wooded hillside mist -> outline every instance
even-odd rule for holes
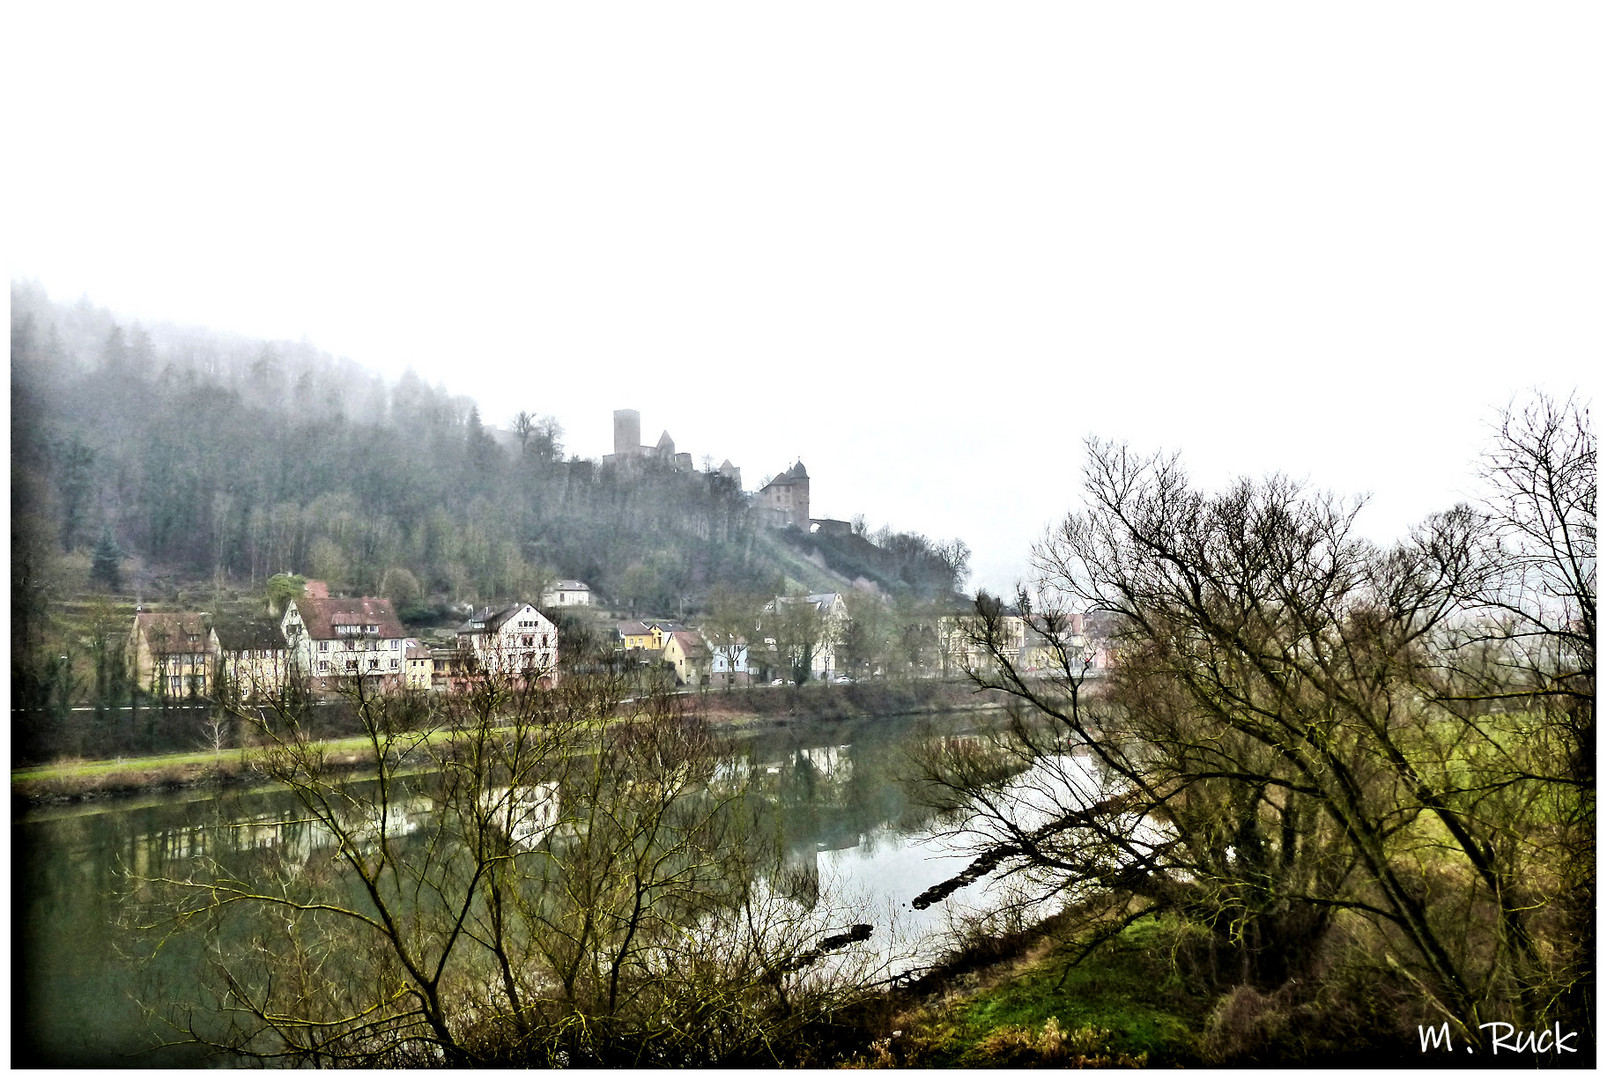
[[[824,588],[860,578],[890,595],[946,596],[964,578],[964,544],[939,545],[914,532],[817,540],[761,528],[737,484],[715,472],[685,472],[643,461],[628,469],[563,455],[561,427],[548,415],[519,436],[494,437],[493,424],[470,399],[428,385],[410,371],[393,382],[305,343],[263,342],[206,330],[125,325],[88,301],[54,303],[36,283],[12,284],[13,556],[22,572],[57,553],[85,552],[107,537],[134,560],[131,592],[152,567],[176,574],[257,584],[284,570],[326,580],[335,590],[377,594],[388,572],[404,572],[418,583],[416,600],[480,601],[532,595],[555,577],[578,577],[624,608],[666,612],[696,603],[712,586],[779,593],[791,585]],[[550,402],[506,402],[506,409],[540,415]]]

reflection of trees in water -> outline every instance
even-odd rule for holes
[[[910,797],[903,752],[917,741],[971,747],[985,755],[991,742],[978,734],[925,734],[903,727],[851,732],[856,741],[839,743],[841,724],[810,744],[737,745],[716,765],[708,785],[715,790],[751,783],[782,829],[789,867],[803,866],[803,853],[838,850],[861,844],[873,851],[932,825],[940,813]],[[67,875],[69,863],[81,863],[91,878],[43,885],[45,891],[113,890],[119,861],[142,874],[201,857],[223,859],[255,851],[278,850],[287,864],[298,865],[338,842],[333,830],[300,812],[285,796],[227,796],[218,799],[142,808],[126,815],[94,814],[61,819],[51,825],[59,838],[51,845],[74,853],[72,860],[41,859],[37,866],[53,876]],[[582,792],[546,783],[520,786],[492,785],[485,790],[485,805],[501,807],[506,831],[515,847],[531,848],[561,817],[555,801],[578,799]],[[371,844],[382,834],[396,840],[425,828],[442,806],[414,780],[379,821],[355,810],[344,817],[344,832]],[[348,785],[356,807],[371,781],[354,780]],[[1000,770],[1009,774],[1013,763],[1000,761]]]
[[[980,758],[991,758],[990,770],[1005,778],[1023,770],[1025,764],[995,751],[992,739],[970,730],[968,719],[964,725],[879,721],[857,725],[833,724],[807,725],[750,739],[729,768],[732,773],[753,779],[758,789],[774,797],[768,805],[790,860],[799,866],[814,865],[820,853],[855,849],[869,857],[908,844],[909,837],[930,832],[954,817],[913,798],[911,753],[926,745],[964,746]]]
[[[821,894],[821,883],[816,849],[793,843],[784,849],[776,886],[783,895],[809,909],[813,909],[819,902]]]
[[[857,771],[837,748],[797,747],[779,763],[722,761],[726,747],[674,696],[637,696],[622,723],[597,723],[622,703],[617,686],[571,680],[551,695],[442,701],[444,721],[428,742],[410,723],[393,723],[387,700],[358,701],[379,764],[372,782],[343,781],[297,723],[263,728],[265,771],[294,794],[299,816],[272,813],[148,834],[140,845],[162,865],[139,874],[147,903],[132,908],[134,928],[157,933],[201,929],[208,986],[223,1008],[175,1019],[203,1040],[241,1054],[288,1055],[306,1064],[704,1064],[766,1059],[776,1041],[885,972],[885,954],[864,948],[861,931],[835,944],[853,920],[822,888],[813,850],[798,844],[797,823]],[[847,821],[833,805],[829,825]]]
[[[305,891],[323,890],[350,904],[365,903],[360,884],[343,875],[336,833],[282,794],[233,792],[219,798],[67,817],[41,825],[51,838],[36,845],[39,857],[20,861],[15,891],[28,924],[51,927],[50,942],[71,938],[77,967],[111,964],[112,934],[119,905],[109,900],[123,888],[119,866],[146,876],[195,877],[211,869],[244,880],[278,880]],[[765,741],[745,740],[711,769],[704,784],[715,802],[748,783],[741,833],[748,848],[743,864],[755,882],[808,913],[829,900],[819,863],[822,850],[859,845],[867,852],[896,844],[899,830],[914,831],[931,813],[912,806],[902,782],[902,745],[912,738],[910,725],[822,725],[817,734],[803,727]],[[432,776],[417,774],[399,779],[384,815],[356,811],[371,797],[372,781],[353,779],[342,785],[355,807],[340,828],[361,849],[386,840],[404,865],[444,857],[430,839],[453,808]],[[585,797],[585,785],[567,784],[554,807],[544,787],[497,784],[484,787],[484,804],[505,809],[503,838],[517,862],[569,859],[584,836],[577,812]],[[164,1000],[182,997],[204,961],[202,952],[174,941],[150,976]],[[125,1048],[146,1039],[132,1016],[111,1020],[118,1010],[79,990],[77,1012],[62,1008],[60,1016],[101,1017],[98,1036]],[[533,872],[522,900],[534,910],[542,903],[539,893],[564,886],[563,876]],[[30,946],[27,932],[19,936],[23,961],[49,947],[57,963],[66,956],[59,944]],[[279,938],[264,937],[287,957],[300,947],[282,928]],[[711,917],[717,905],[683,908],[683,920]],[[255,932],[240,926],[233,940],[244,941]],[[117,982],[116,999],[126,1005],[127,987]],[[617,774],[623,785],[637,778],[628,770]]]

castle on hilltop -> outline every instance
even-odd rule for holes
[[[673,439],[667,430],[662,433],[659,442],[655,446],[642,445],[640,413],[633,409],[620,409],[613,412],[614,436],[614,453],[603,456],[603,462],[627,467],[641,462],[654,461],[685,472],[694,471],[690,453],[676,453]],[[741,487],[740,469],[727,459],[715,471],[731,480],[739,491]]]
[[[620,409],[613,412],[614,440],[614,453],[603,457],[604,462],[625,465],[643,461],[657,461],[683,471],[692,471],[693,463],[690,453],[676,453],[674,441],[666,429],[658,442],[655,446],[642,445],[640,412],[633,409]]]
[[[749,497],[765,524],[779,528],[793,525],[805,531],[810,531],[810,478],[802,462],[798,460],[793,466],[771,480],[759,491]],[[614,453],[603,456],[604,463],[628,467],[645,462],[657,462],[685,472],[693,471],[691,454],[676,452],[674,441],[666,429],[657,444],[651,446],[641,443],[641,414],[635,409],[620,409],[613,412]],[[715,471],[731,480],[737,489],[741,489],[741,471],[727,459]]]

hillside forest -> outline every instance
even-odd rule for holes
[[[850,536],[827,537],[761,527],[735,482],[713,470],[685,472],[646,461],[628,469],[564,453],[562,426],[535,401],[508,417],[485,418],[472,400],[429,385],[410,371],[392,381],[304,342],[265,342],[202,329],[126,324],[86,300],[53,302],[36,283],[12,284],[13,672],[20,701],[42,688],[53,606],[99,592],[145,601],[173,599],[183,585],[258,594],[276,573],[324,580],[335,593],[387,596],[410,626],[447,621],[454,606],[534,597],[556,578],[579,578],[622,613],[688,617],[707,607],[711,592],[755,596],[858,586],[889,601],[954,604],[970,556],[963,542],[938,543],[914,532],[868,531],[861,518]]]

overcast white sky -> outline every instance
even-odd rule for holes
[[[1471,491],[1470,466],[1496,408],[1525,387],[1586,388],[1603,354],[1604,24],[1600,4],[635,4],[357,5],[83,4],[8,4],[0,20],[7,153],[4,252],[10,274],[133,317],[298,339],[394,374],[407,367],[478,400],[491,423],[525,408],[559,417],[573,453],[608,453],[613,408],[640,409],[646,442],[667,428],[683,451],[736,461],[749,485],[803,457],[812,477],[814,515],[868,520],[971,543],[975,584],[1007,589],[1024,571],[1028,544],[1077,502],[1082,439],[1092,433],[1182,454],[1202,483],[1279,469],[1338,492],[1374,494],[1363,528],[1382,540]]]

